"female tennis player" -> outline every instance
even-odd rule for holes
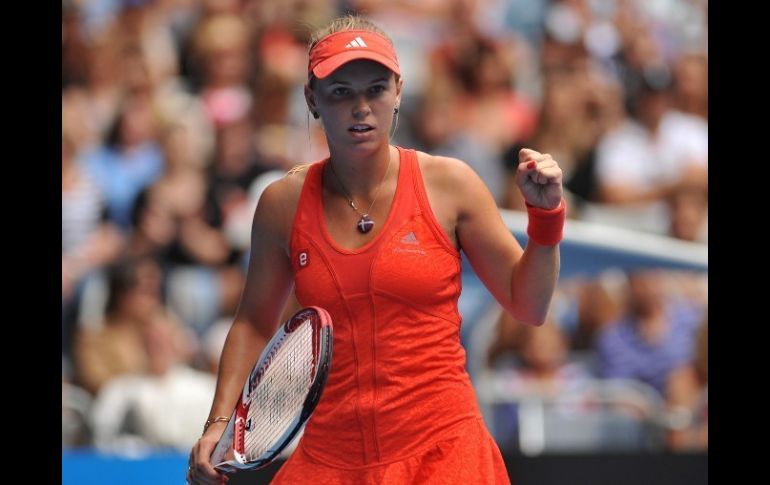
[[[435,156],[391,145],[389,133],[400,104],[403,82],[395,49],[383,31],[361,17],[343,17],[316,34],[311,45],[305,96],[311,115],[323,123],[331,157],[293,170],[264,190],[253,219],[251,258],[242,299],[223,351],[214,401],[204,434],[191,452],[188,479],[194,483],[219,483],[224,477],[216,472],[208,459],[226,424],[253,363],[275,329],[293,285],[301,305],[326,308],[334,321],[334,354],[324,393],[294,453],[278,472],[273,483],[388,484],[417,483],[510,483],[499,449],[485,427],[465,365],[457,304],[461,289],[461,249],[491,293],[516,319],[534,325],[542,325],[558,278],[559,248],[565,216],[561,169],[549,155],[522,149],[516,180],[527,204],[529,241],[523,250],[504,224],[491,194],[473,170],[461,160]]]

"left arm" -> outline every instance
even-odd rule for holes
[[[531,235],[525,249],[521,247],[503,222],[493,198],[479,177],[467,165],[454,161],[448,171],[449,184],[453,189],[457,218],[455,231],[459,245],[466,253],[470,262],[477,274],[500,304],[517,320],[534,325],[540,325],[544,322],[558,278],[560,260],[558,243],[536,243]],[[541,154],[533,150],[523,149],[519,155],[521,160],[516,176],[521,193],[534,212],[541,210],[551,211],[557,209],[562,200],[562,173],[557,163],[548,155]],[[530,212],[530,229],[533,224]]]

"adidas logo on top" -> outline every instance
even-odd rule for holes
[[[366,43],[364,41],[360,36],[357,36],[356,38],[345,46],[346,48],[363,47],[368,47]]]
[[[409,232],[408,234],[401,238],[400,242],[403,243],[408,244],[419,245],[419,242],[414,232]]]

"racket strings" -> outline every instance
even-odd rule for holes
[[[244,435],[245,456],[251,460],[259,458],[283,435],[301,410],[309,388],[312,383],[314,366],[313,357],[315,353],[312,347],[314,341],[312,324],[305,322],[293,332],[287,335],[281,347],[265,370],[261,381],[254,390],[248,416],[251,425]]]

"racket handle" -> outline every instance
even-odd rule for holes
[[[235,418],[231,419],[213,451],[209,462],[214,466],[223,462],[226,461],[226,457],[228,450],[232,448],[233,444]]]

